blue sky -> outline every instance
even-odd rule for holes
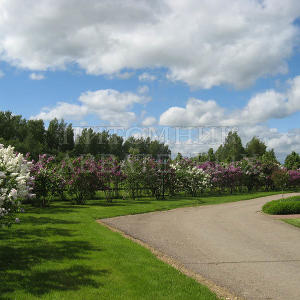
[[[146,126],[155,128],[188,126],[199,127],[231,127],[239,131],[244,143],[254,135],[263,139],[270,148],[274,148],[280,158],[292,151],[300,151],[299,119],[300,115],[300,76],[299,27],[300,5],[297,0],[234,1],[229,5],[220,0],[208,1],[135,1],[110,1],[52,0],[33,1],[5,0],[0,3],[0,68],[0,108],[28,118],[43,118],[46,123],[54,117],[61,118],[76,125]],[[174,152],[179,151],[188,154],[204,151],[212,146],[209,142],[198,145],[186,139],[182,144],[170,145]]]

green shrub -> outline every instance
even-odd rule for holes
[[[266,203],[263,207],[263,212],[274,215],[279,215],[296,214],[300,214],[300,197],[291,197],[286,199],[276,200]]]

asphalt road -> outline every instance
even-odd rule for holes
[[[118,229],[131,236],[144,242],[165,254],[170,256],[190,270],[197,273],[214,282],[217,286],[224,287],[237,296],[249,299],[300,300],[300,229],[265,215],[260,212],[263,204],[271,200],[280,199],[283,195],[276,195],[232,203],[175,209],[168,211],[126,216],[102,220],[106,224]]]

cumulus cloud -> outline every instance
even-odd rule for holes
[[[151,99],[149,98],[129,92],[121,92],[111,89],[107,89],[105,90],[89,91],[80,95],[79,100],[80,104],[72,104],[64,102],[59,102],[54,108],[43,108],[41,112],[37,115],[32,117],[32,119],[37,119],[50,120],[54,118],[72,120],[80,120],[89,114],[97,115],[101,120],[106,121],[111,125],[120,125],[127,126],[136,120],[136,116],[134,112],[129,111],[133,105],[138,103],[141,104],[145,103]]]
[[[155,117],[149,117],[145,118],[142,122],[142,125],[145,126],[151,126],[155,125],[157,121]]]
[[[4,77],[5,75],[5,74],[1,69],[0,71],[0,78]]]
[[[186,107],[171,107],[160,116],[160,124],[168,126],[209,126],[213,125],[224,126],[246,126],[260,124],[272,119],[278,119],[286,117],[296,112],[300,111],[300,76],[298,76],[289,81],[290,86],[285,93],[279,93],[274,90],[269,90],[258,94],[251,98],[248,103],[244,108],[229,112],[224,108],[219,105],[216,101],[212,100],[205,101],[192,98],[187,101]]]
[[[33,119],[38,119],[47,120],[49,121],[55,118],[59,119],[74,120],[78,121],[82,119],[88,112],[88,108],[85,106],[73,104],[71,104],[64,102],[58,102],[56,106],[52,108],[44,107],[40,113],[37,115],[30,118]]]
[[[33,80],[41,80],[45,79],[45,76],[43,74],[35,73],[31,73],[29,76],[30,79]]]
[[[1,0],[0,5],[0,59],[20,68],[39,71],[67,68],[69,64],[75,63],[91,74],[119,74],[125,69],[160,68],[167,70],[168,79],[182,81],[194,87],[207,88],[218,85],[229,84],[239,88],[251,85],[258,77],[287,72],[286,59],[291,55],[298,31],[294,21],[299,16],[300,4],[299,0],[288,0],[284,1],[274,0],[255,1],[251,0],[238,1],[208,0],[201,1],[191,0],[182,1],[170,0],[106,0],[102,1],[92,0],[51,0],[37,1]]]

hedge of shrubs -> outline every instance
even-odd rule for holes
[[[110,156],[103,159],[96,159],[91,156],[65,159],[58,164],[53,157],[41,155],[39,161],[32,163],[31,176],[35,178],[33,189],[36,196],[35,202],[45,206],[54,197],[59,197],[63,200],[66,193],[73,196],[77,204],[84,204],[87,199],[93,199],[97,191],[103,191],[105,197],[108,202],[117,197],[125,196],[135,199],[142,196],[149,195],[161,200],[166,195],[174,195],[180,193],[193,196],[198,196],[208,191],[223,193],[224,192],[246,191],[250,192],[254,190],[281,190],[300,187],[300,170],[290,171],[275,163],[263,163],[257,160],[247,158],[237,162],[227,164],[211,162],[200,163],[193,159],[183,158],[179,160],[158,160],[148,157],[134,155],[128,156],[126,160],[119,161]]]
[[[300,197],[290,197],[290,198],[278,200],[271,201],[267,203],[263,206],[263,212],[274,215],[281,215],[296,214],[300,214]]]
[[[9,220],[11,215],[18,210],[19,200],[27,199],[34,204],[46,207],[54,197],[64,200],[66,196],[75,200],[77,204],[83,204],[89,199],[93,199],[97,191],[102,191],[107,201],[111,202],[113,198],[128,197],[134,199],[142,196],[149,195],[161,200],[166,195],[172,196],[179,193],[193,196],[197,196],[209,191],[221,193],[225,192],[263,190],[295,188],[300,187],[300,170],[288,170],[276,163],[264,163],[258,160],[246,158],[240,161],[232,163],[199,162],[193,159],[183,158],[176,160],[166,159],[160,160],[145,156],[132,155],[121,161],[117,160],[112,157],[107,157],[103,159],[96,159],[90,156],[70,158],[57,162],[54,157],[45,154],[40,156],[38,161],[29,162],[23,155],[15,153],[12,147],[5,148],[0,144],[0,223]]]

